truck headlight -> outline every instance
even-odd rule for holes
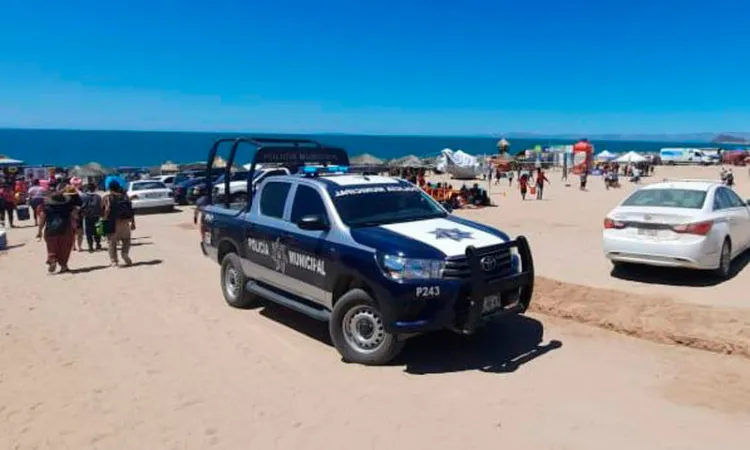
[[[445,262],[441,260],[425,259],[415,259],[392,255],[383,255],[380,259],[381,267],[385,275],[392,280],[410,280],[441,279],[445,266]]]

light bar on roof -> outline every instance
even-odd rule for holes
[[[349,170],[349,166],[331,165],[329,166],[304,166],[300,169],[302,173],[308,176],[313,176],[318,175],[322,173],[347,173]]]

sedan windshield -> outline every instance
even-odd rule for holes
[[[634,193],[621,204],[624,206],[659,207],[701,209],[705,201],[707,193],[706,191],[685,189],[641,189]]]
[[[332,193],[333,202],[343,222],[352,227],[376,226],[391,223],[423,220],[443,217],[447,215],[440,205],[417,188],[409,188],[399,191],[387,190],[383,187],[366,187],[361,189],[349,189]]]
[[[167,189],[167,186],[163,183],[159,181],[143,181],[145,182],[132,183],[130,189],[132,191],[138,191],[158,189]]]

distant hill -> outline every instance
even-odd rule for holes
[[[722,143],[737,144],[746,144],[750,143],[747,138],[739,136],[727,134],[719,134],[713,138],[711,142],[718,144]]]
[[[692,143],[717,143],[750,144],[750,133],[746,132],[728,132],[716,133],[706,132],[675,134],[585,134],[548,134],[528,132],[511,132],[501,134],[509,139],[515,138],[520,139],[553,139],[576,140],[584,137],[594,141],[626,141]]]

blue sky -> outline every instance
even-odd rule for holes
[[[737,130],[750,132],[750,0],[518,1],[376,1],[302,0],[245,1],[131,0],[122,2],[38,0],[4,0],[0,14],[0,127],[27,127],[233,131],[440,134],[481,134],[523,131],[550,133],[670,133]]]

